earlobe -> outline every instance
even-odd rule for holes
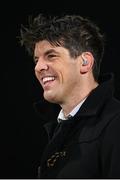
[[[80,73],[83,74],[87,73],[89,70],[89,69],[88,65],[82,65],[81,70],[80,68]]]

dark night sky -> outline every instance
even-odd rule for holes
[[[40,3],[35,5],[29,4],[28,7],[19,2],[16,2],[15,8],[9,10],[6,14],[8,15],[5,19],[5,24],[3,30],[8,40],[5,43],[5,58],[4,65],[2,70],[3,84],[2,88],[3,92],[2,112],[3,116],[1,121],[2,125],[0,130],[2,139],[1,141],[0,166],[0,178],[36,178],[36,170],[40,160],[44,145],[45,145],[46,135],[43,129],[43,122],[40,121],[39,116],[35,112],[33,106],[34,101],[42,99],[42,90],[34,75],[34,71],[33,67],[32,58],[28,56],[24,49],[25,48],[21,48],[16,37],[19,36],[20,25],[26,23],[28,15],[36,15],[39,13],[53,14],[66,13],[78,14],[89,17],[90,19],[95,21],[106,34],[107,35],[106,50],[101,69],[101,73],[106,72],[113,72],[115,75],[115,96],[120,100],[120,74],[119,70],[120,64],[119,52],[120,32],[119,26],[120,26],[119,16],[118,5],[114,3],[105,4],[98,1],[97,0],[95,5],[85,1],[81,3],[72,5],[73,4],[62,4],[59,0],[57,8],[53,8],[53,4],[47,4],[41,5]],[[58,106],[53,106],[57,111],[59,110]],[[50,106],[46,104],[46,109]],[[43,112],[44,114],[44,107]]]

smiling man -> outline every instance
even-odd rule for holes
[[[21,42],[27,49],[30,54],[34,57],[35,65],[35,74],[43,89],[43,95],[45,100],[52,103],[59,104],[61,108],[61,110],[55,123],[49,119],[50,122],[45,125],[48,134],[49,140],[42,157],[41,164],[39,170],[40,178],[116,178],[120,177],[120,145],[119,141],[120,133],[120,102],[113,97],[113,74],[107,74],[99,76],[101,62],[103,57],[104,49],[104,37],[97,26],[92,22],[90,20],[77,15],[70,15],[51,17],[46,17],[40,13],[38,16],[34,18],[27,28],[22,25],[21,32]]]
[[[65,115],[69,114],[72,109],[87,96],[89,92],[97,86],[98,84],[94,79],[92,73],[92,67],[94,59],[91,53],[89,52],[84,52],[84,58],[85,56],[88,60],[88,64],[85,65],[87,66],[83,66],[83,60],[82,56],[80,56],[76,58],[71,57],[68,50],[62,47],[53,47],[48,41],[44,40],[43,41],[36,43],[34,55],[35,57],[35,61],[36,65],[35,68],[35,72],[36,76],[43,88],[44,92],[44,98],[50,102],[59,104],[63,108],[64,114]],[[86,78],[86,85],[84,85],[84,78]],[[87,77],[89,73],[89,78],[87,78]]]

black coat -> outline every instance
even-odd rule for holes
[[[70,120],[64,121],[59,124],[60,127],[54,136],[53,134],[55,129],[57,125],[57,120],[54,122],[50,122],[45,125],[49,138],[49,142],[44,151],[42,158],[40,169],[40,178],[44,179],[52,178],[56,179],[57,178],[63,179],[67,178],[72,179],[79,178],[120,178],[120,102],[113,97],[113,78],[108,76],[103,78],[105,79],[101,79],[100,84],[97,88],[93,90],[80,109],[76,115],[72,118]]]

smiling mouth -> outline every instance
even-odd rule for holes
[[[43,77],[42,80],[43,87],[45,87],[49,85],[55,80],[55,76],[45,76],[47,77]]]
[[[55,77],[53,76],[48,76],[50,77],[46,77],[42,78],[42,79],[43,84],[47,84],[45,83],[53,81],[55,80]]]

